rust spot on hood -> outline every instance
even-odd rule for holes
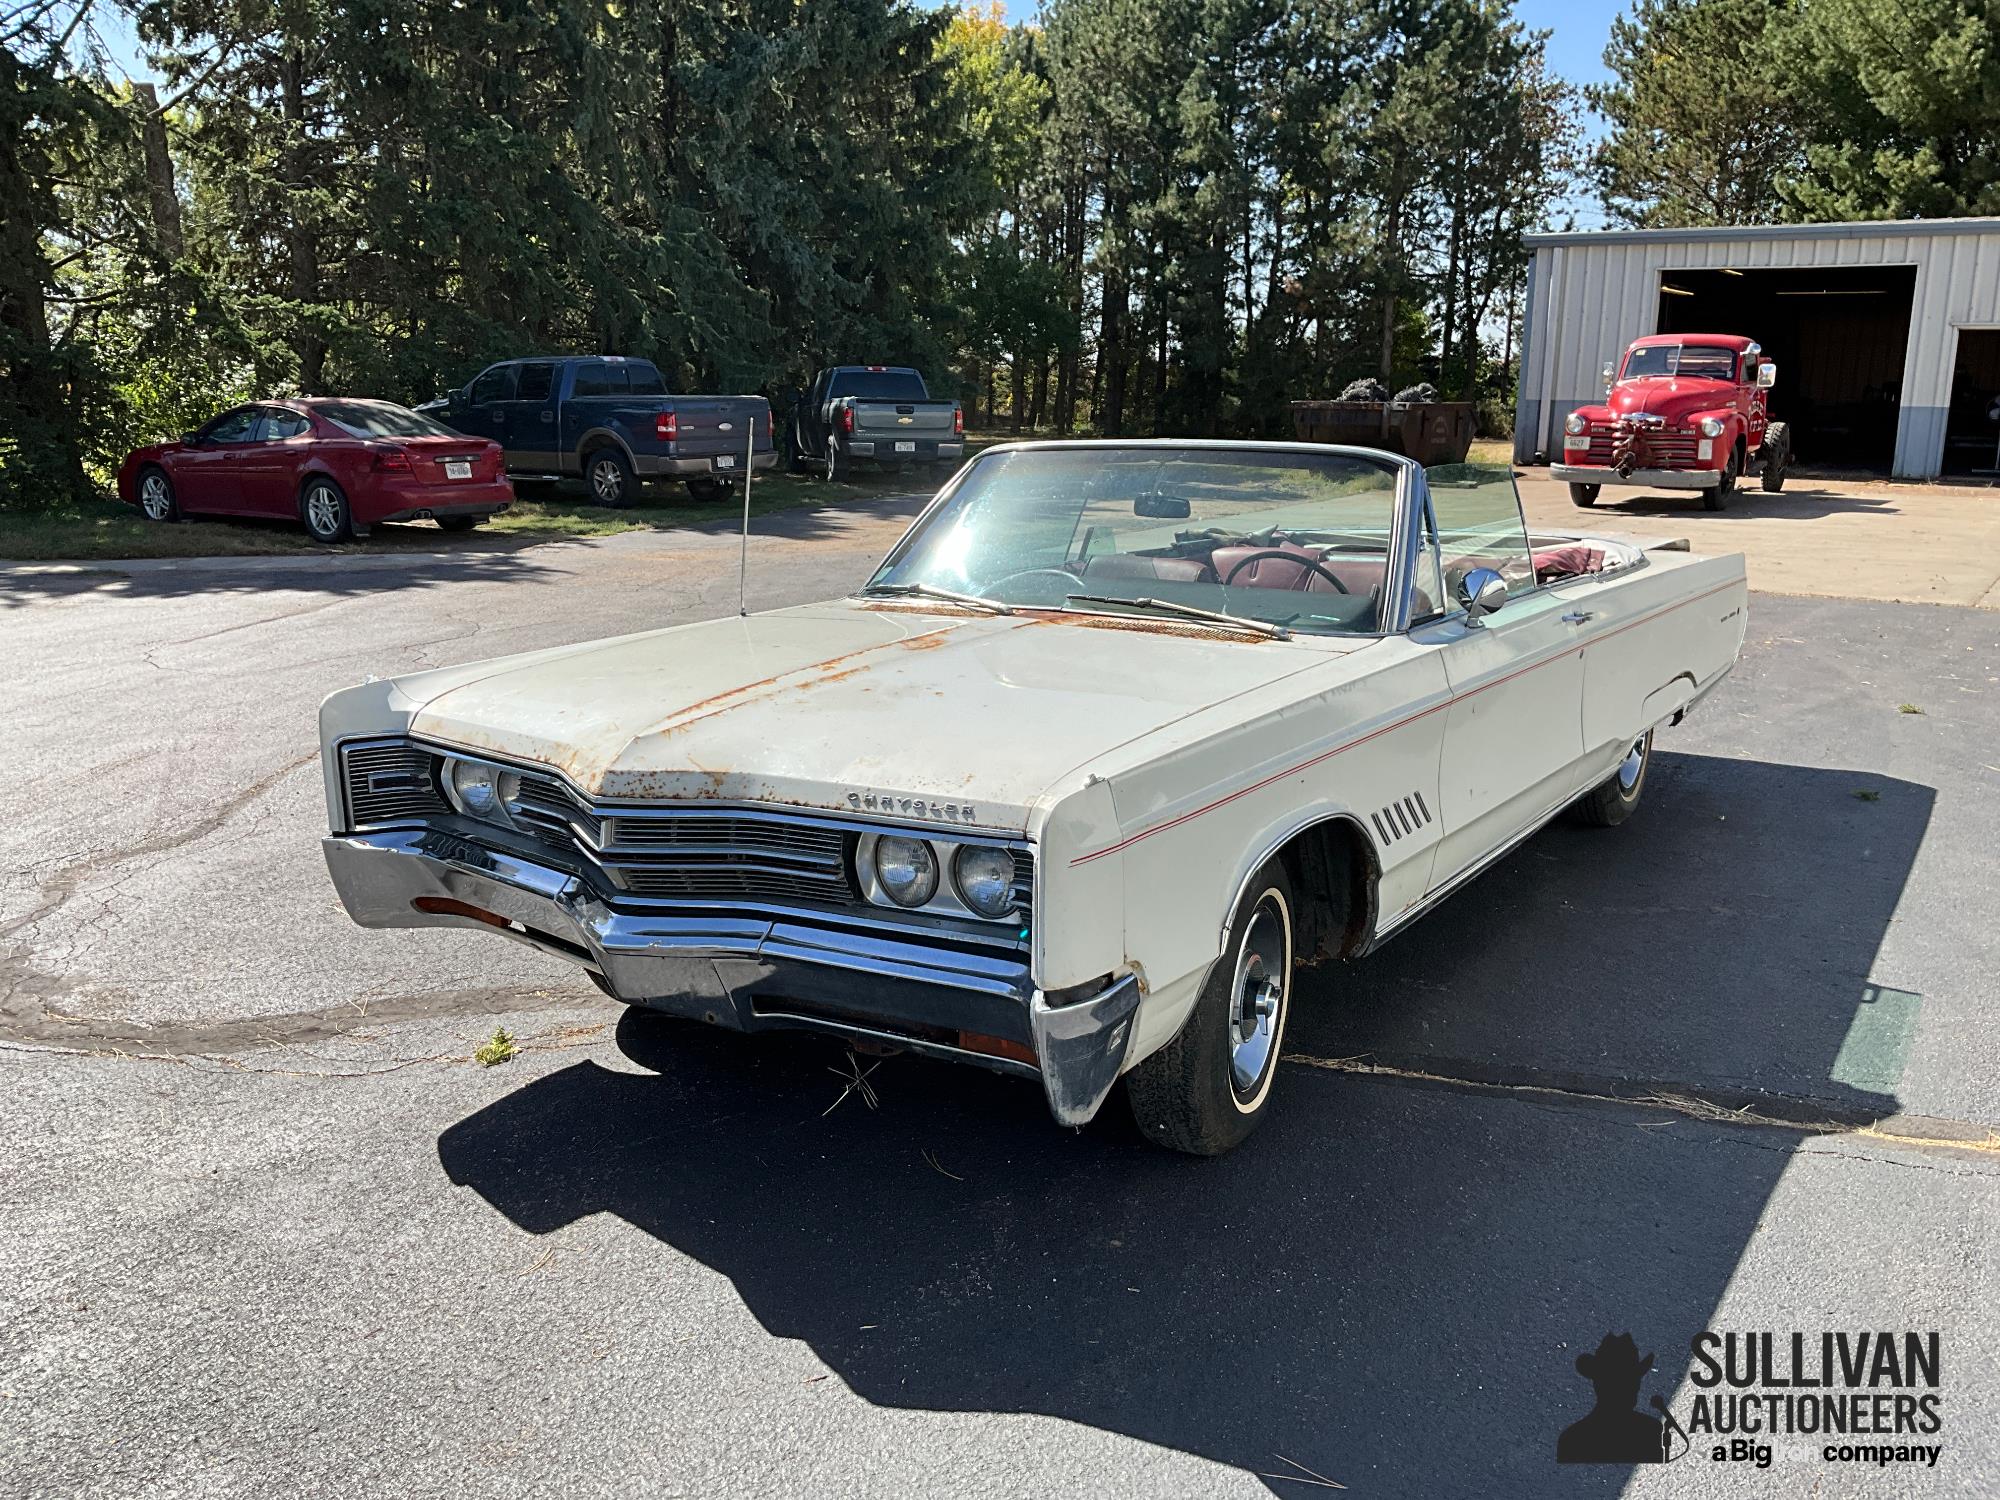
[[[720,692],[677,709],[647,732],[667,737],[734,708],[769,689],[813,687],[845,679],[866,668],[860,659],[898,646],[909,649],[921,649],[942,643],[951,626],[924,635],[865,646],[801,667],[792,669]],[[833,671],[849,661],[857,664]]]

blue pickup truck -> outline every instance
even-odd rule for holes
[[[776,463],[769,406],[763,397],[669,395],[659,371],[650,361],[612,356],[513,359],[489,366],[465,386],[420,408],[459,432],[500,442],[509,474],[522,480],[582,479],[590,499],[613,507],[630,504],[647,481],[681,480],[695,501],[724,499],[748,467],[761,471]]]

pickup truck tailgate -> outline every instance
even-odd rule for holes
[[[954,433],[953,404],[944,400],[908,403],[856,400],[852,402],[855,435],[871,437],[877,440],[918,438],[930,440],[951,439]]]
[[[740,462],[754,421],[757,452],[772,451],[771,423],[768,404],[759,397],[673,397],[670,404],[678,426],[672,452],[678,457],[736,456]]]

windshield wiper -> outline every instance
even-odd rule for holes
[[[859,593],[864,597],[922,597],[966,606],[998,615],[1012,615],[1015,611],[1007,604],[980,596],[947,589],[920,582],[875,584],[864,587]]]
[[[1200,608],[1172,601],[1148,597],[1131,597],[1088,594],[1066,595],[1065,604],[1088,603],[1119,605],[1140,609],[1155,610],[1186,618],[1203,620],[1235,628],[1274,639],[1289,640],[1292,633],[1281,625]]]

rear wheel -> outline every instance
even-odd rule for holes
[[[1650,760],[1653,732],[1649,731],[1632,744],[1614,773],[1576,802],[1575,810],[1582,821],[1593,826],[1608,827],[1620,825],[1638,805]]]
[[[1789,432],[1786,423],[1772,422],[1767,425],[1761,450],[1763,457],[1760,474],[1760,487],[1766,493],[1776,493],[1782,491],[1790,461]]]
[[[141,509],[148,519],[161,524],[179,519],[179,512],[171,480],[163,470],[157,467],[148,467],[140,475],[138,495]]]
[[[713,477],[696,477],[685,481],[691,499],[699,503],[711,503],[726,500],[733,494],[736,485],[731,480]]]
[[[308,481],[301,495],[300,507],[302,519],[310,535],[317,541],[332,544],[348,539],[352,528],[351,514],[346,496],[332,480],[323,476],[316,476]]]
[[[1568,487],[1571,500],[1574,505],[1583,508],[1593,507],[1600,494],[1601,486],[1597,484],[1570,483]]]
[[[611,508],[621,508],[630,504],[636,487],[630,466],[617,448],[600,448],[587,455],[584,464],[584,474],[587,493],[591,500]]]
[[[1275,1082],[1290,999],[1294,951],[1293,894],[1282,864],[1274,860],[1256,873],[1231,921],[1229,949],[1213,971],[1180,1034],[1126,1075],[1127,1096],[1137,1124],[1150,1141],[1195,1155],[1220,1155],[1242,1142],[1261,1123]]]

